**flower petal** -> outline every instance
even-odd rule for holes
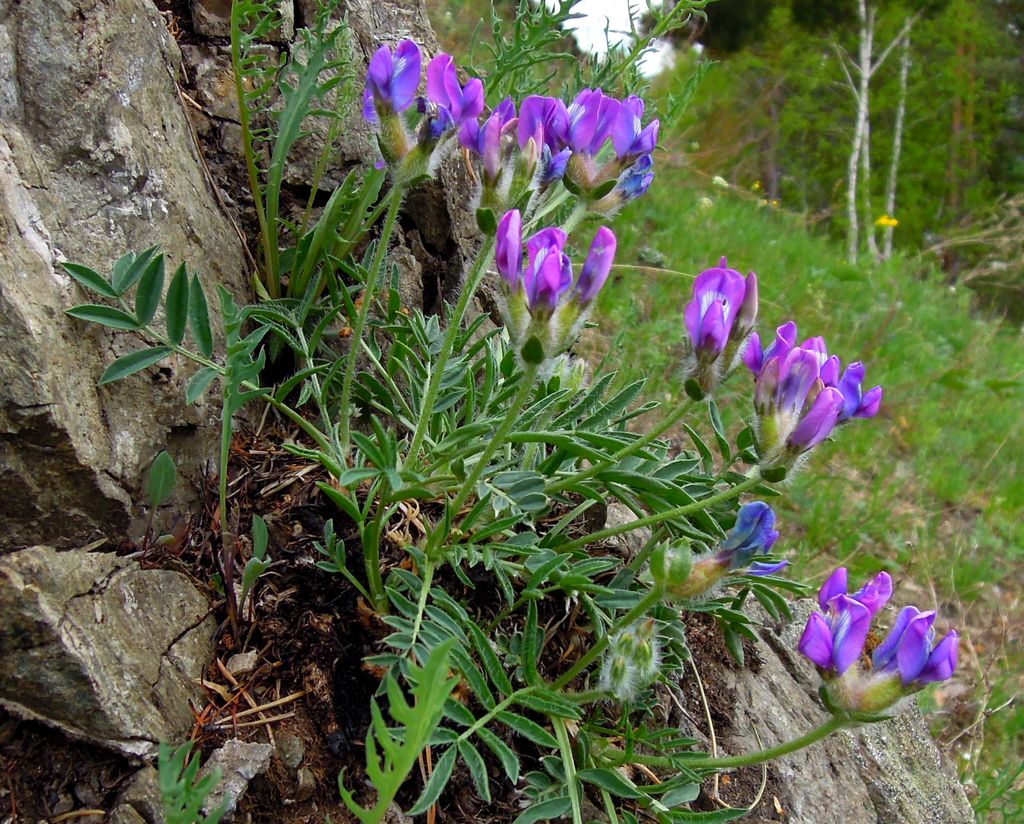
[[[824,583],[819,591],[818,598],[818,602],[822,611],[828,611],[831,600],[836,596],[847,593],[848,581],[848,570],[844,567],[838,567]]]
[[[810,615],[806,626],[799,643],[798,648],[801,653],[822,669],[831,669],[833,661],[833,639],[831,629],[828,623],[820,613],[815,612]]]

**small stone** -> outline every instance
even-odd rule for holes
[[[291,733],[282,733],[277,736],[277,753],[278,757],[284,765],[293,770],[298,768],[301,763],[304,756],[304,745],[301,739],[297,736]]]
[[[627,561],[632,560],[641,550],[650,538],[652,533],[650,527],[644,527],[624,532],[608,540],[618,548],[620,556]],[[620,502],[610,502],[607,507],[605,522],[605,528],[617,527],[639,520],[638,516],[630,509]]]
[[[204,809],[206,813],[216,809],[226,802],[226,812],[233,813],[252,779],[268,769],[275,748],[270,744],[244,742],[238,739],[231,739],[214,752],[200,770],[200,777],[208,775],[219,769],[221,778],[219,782],[207,799]]]
[[[298,785],[295,796],[296,802],[303,802],[308,800],[312,797],[316,787],[316,780],[312,771],[308,767],[304,767],[298,770]]]
[[[134,774],[121,796],[120,804],[131,808],[150,824],[163,824],[165,819],[158,773],[155,768],[146,766]]]
[[[228,670],[232,675],[236,676],[250,672],[255,669],[258,658],[258,651],[253,650],[245,653],[237,653],[231,656],[226,665]]]
[[[106,824],[147,824],[146,819],[141,816],[134,808],[125,804],[122,804],[111,811],[106,819]]]

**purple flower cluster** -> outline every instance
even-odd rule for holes
[[[513,340],[518,343],[533,340],[541,346],[540,359],[545,360],[555,356],[572,342],[586,311],[608,278],[616,252],[616,237],[608,227],[602,227],[597,231],[579,275],[574,281],[571,261],[565,250],[567,235],[562,229],[554,227],[543,228],[525,241],[525,261],[521,213],[514,209],[504,215],[497,227],[496,265],[504,286],[506,323]]]
[[[855,417],[868,418],[878,413],[883,393],[880,385],[863,392],[865,369],[861,362],[852,363],[843,372],[840,358],[829,354],[823,337],[809,338],[797,346],[797,325],[790,321],[777,329],[775,340],[764,349],[757,333],[752,336],[742,359],[752,373],[756,381],[754,402],[762,451],[767,465],[788,465],[828,437],[837,425]]]
[[[513,99],[505,98],[481,124],[471,119],[463,123],[458,136],[463,147],[480,157],[483,170],[482,204],[491,208],[502,202],[518,204],[529,191],[545,187],[561,179],[573,193],[588,200],[596,211],[608,213],[646,192],[653,179],[651,155],[657,143],[658,120],[643,126],[644,101],[634,96],[621,101],[596,88],[582,91],[569,107],[559,98],[534,95],[524,98],[517,112]]]
[[[453,58],[443,53],[431,60],[427,68],[427,96],[417,97],[421,79],[422,57],[418,46],[413,40],[404,40],[392,51],[388,45],[382,45],[370,60],[365,88],[363,114],[368,121],[378,126],[378,142],[386,164],[398,167],[400,176],[410,180],[421,174],[430,174],[439,156],[434,150],[446,134],[465,123],[478,117],[484,108],[484,92],[482,82],[473,77],[464,86],[459,82]],[[422,117],[416,142],[410,137],[403,114],[415,103]]]
[[[884,571],[854,594],[848,594],[847,570],[839,567],[821,588],[818,599],[821,612],[811,613],[798,649],[817,666],[825,680],[829,701],[844,711],[871,713],[883,710],[900,698],[919,690],[929,683],[948,680],[957,666],[958,637],[953,629],[937,644],[933,626],[936,615],[933,611],[922,612],[912,605],[902,609],[886,639],[873,650],[870,668],[866,670],[857,664],[864,655],[872,619],[885,606],[892,594],[892,580]]]
[[[645,192],[653,180],[652,155],[657,143],[659,123],[656,119],[644,125],[645,102],[635,95],[620,101],[598,89],[582,90],[568,107],[560,98],[533,95],[526,97],[518,108],[510,97],[485,115],[484,85],[476,77],[461,85],[452,56],[442,52],[427,65],[426,97],[417,97],[421,77],[422,55],[414,41],[405,39],[394,48],[383,44],[370,60],[364,96],[364,117],[378,127],[378,141],[386,165],[411,167],[397,170],[404,181],[431,172],[440,152],[434,151],[449,132],[456,129],[461,146],[480,159],[481,175],[480,205],[496,216],[515,206],[524,207],[532,193],[563,179],[570,191],[586,200],[594,211],[608,214]],[[416,141],[409,135],[404,114],[416,101],[422,117]]]

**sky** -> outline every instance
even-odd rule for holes
[[[584,14],[585,18],[575,21],[571,29],[575,35],[578,43],[582,49],[601,53],[605,52],[605,28],[610,27],[609,35],[613,43],[627,39],[630,29],[630,0],[582,0],[574,11]],[[671,63],[671,46],[665,45],[662,49],[647,56],[641,64],[641,69],[645,74],[652,75]],[[639,12],[645,9],[646,3],[641,0],[632,0],[633,7]]]

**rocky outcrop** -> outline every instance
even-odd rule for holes
[[[767,764],[767,779],[788,824],[821,824],[825,822],[856,822],[860,824],[961,824],[975,819],[963,788],[939,752],[916,702],[910,698],[900,704],[893,720],[843,731],[804,749]],[[820,725],[829,717],[818,696],[819,677],[813,665],[796,651],[808,615],[817,605],[807,600],[794,603],[794,621],[778,623],[756,609],[757,620],[762,622],[757,641],[747,648],[748,667],[736,668],[727,655],[698,655],[697,662],[703,682],[727,715],[722,718],[717,741],[721,754],[739,754],[784,743]],[[753,793],[745,798],[720,790],[731,805],[740,806],[753,802]],[[761,777],[761,767],[748,767],[755,791]],[[683,678],[684,688],[691,694],[695,688],[694,679]],[[688,731],[703,736],[706,732],[699,723]],[[749,787],[751,783],[736,781],[737,787]]]
[[[19,716],[42,721],[70,734],[131,755],[153,755],[159,742],[186,739],[194,721],[188,701],[203,702],[199,681],[212,656],[215,625],[205,598],[183,574],[168,570],[144,570],[132,561],[110,554],[35,547],[0,557],[0,693],[0,705]]]
[[[91,300],[63,271],[59,262],[72,259],[106,273],[123,253],[160,243],[173,265],[184,259],[206,284],[223,283],[242,294],[247,281],[238,234],[221,211],[207,182],[192,131],[179,102],[176,84],[180,53],[158,10],[148,0],[0,0],[0,318],[0,479],[6,490],[0,509],[5,528],[0,549],[45,542],[61,546],[79,545],[101,535],[123,535],[130,516],[132,499],[147,466],[160,450],[169,447],[184,469],[197,467],[212,443],[196,437],[211,421],[211,409],[184,405],[183,384],[190,372],[172,360],[123,383],[97,388],[97,377],[114,357],[141,346],[136,335],[109,334],[63,315],[65,308]]]

